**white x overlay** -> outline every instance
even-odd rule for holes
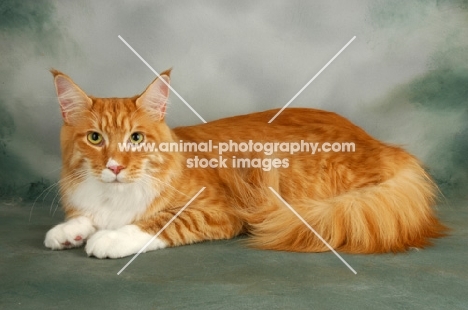
[[[354,36],[330,61],[310,80],[301,88],[297,94],[293,96],[285,106],[276,113],[276,115],[271,118],[268,123],[272,123],[276,118],[280,114],[320,75],[356,38],[356,36]],[[196,198],[206,187],[203,187],[184,207],[175,214],[173,218],[166,223],[162,229],[147,242],[139,252],[135,254],[131,260],[116,274],[119,275],[155,240]],[[294,213],[324,244],[355,274],[358,274],[323,238],[298,214],[272,187],[271,187],[268,188]],[[128,43],[118,34],[118,38],[142,61],[156,76],[160,77],[159,73],[151,67],[147,61]],[[174,90],[172,86],[163,79],[161,79],[178,98],[203,122],[207,123],[187,102],[178,92]]]

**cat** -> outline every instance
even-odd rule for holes
[[[422,248],[431,244],[431,238],[443,237],[447,228],[439,222],[433,207],[437,188],[418,160],[401,148],[380,142],[346,119],[334,113],[315,109],[286,108],[271,125],[267,122],[277,113],[278,109],[221,119],[204,124],[170,129],[165,121],[171,71],[167,70],[152,82],[141,95],[128,98],[98,98],[89,96],[66,75],[51,69],[63,119],[61,134],[62,169],[59,192],[67,220],[47,231],[44,243],[47,248],[58,250],[84,246],[87,254],[98,258],[119,258],[138,253],[155,235],[160,233],[145,251],[196,243],[206,240],[228,239],[246,233],[249,245],[262,249],[302,252],[322,252],[330,249],[284,205],[275,192],[293,207],[334,250],[350,253],[372,253],[401,252],[413,247]],[[310,151],[292,152],[277,150],[273,153],[229,149],[221,156],[234,163],[217,168],[194,166],[194,159],[222,161],[218,150],[204,152],[198,150],[157,152],[149,150],[123,152],[119,145],[139,146],[146,144],[181,143],[186,141],[193,143],[231,144],[252,141],[256,143],[292,143],[300,141],[316,142],[324,146],[328,143],[352,143],[356,148],[351,152],[317,151],[314,155]],[[234,167],[235,159],[241,159],[258,163],[271,163],[267,166]],[[160,230],[203,188],[205,188],[165,230]]]

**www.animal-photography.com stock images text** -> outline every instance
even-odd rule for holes
[[[467,0],[387,1],[355,0],[308,1],[300,0],[209,1],[5,0],[0,3],[1,62],[0,105],[0,252],[0,309],[468,309],[466,258],[468,254],[468,4]]]

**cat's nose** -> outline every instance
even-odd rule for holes
[[[112,166],[108,166],[107,168],[114,172],[115,175],[117,175],[121,172],[120,171],[124,169],[126,167],[119,165],[110,165]]]

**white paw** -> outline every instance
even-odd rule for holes
[[[44,245],[49,248],[54,250],[58,250],[68,248],[78,247],[82,245],[96,230],[89,218],[82,216],[71,219],[54,227],[47,232],[44,242]]]
[[[105,230],[99,231],[90,238],[87,242],[85,249],[89,257],[90,256],[94,256],[98,258],[119,258],[138,253],[154,236],[142,231],[137,225],[126,225],[119,229],[115,230]],[[164,248],[166,247],[166,243],[160,239],[156,238],[142,251],[144,252]]]

